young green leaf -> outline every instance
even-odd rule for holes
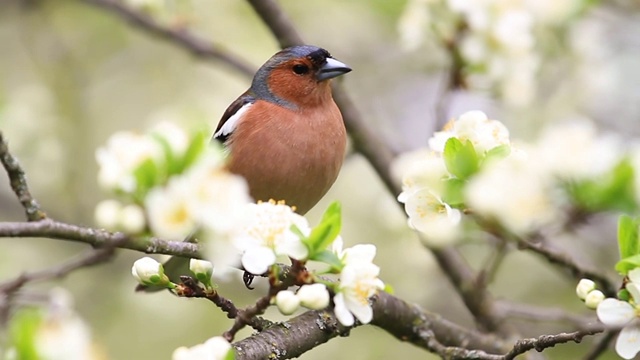
[[[152,133],[151,135],[156,142],[158,142],[163,150],[165,163],[164,165],[165,171],[167,177],[179,173],[181,165],[179,160],[174,153],[170,143],[168,142],[166,138],[156,133]]]
[[[479,160],[473,144],[468,140],[463,143],[459,139],[452,137],[446,141],[443,155],[444,157],[445,164],[449,172],[460,179],[465,180],[478,171],[479,165]]]
[[[208,134],[203,131],[199,131],[194,134],[188,147],[186,150],[184,155],[180,162],[180,165],[178,173],[182,173],[194,163],[202,154],[205,150],[209,143],[208,138]]]
[[[156,162],[151,159],[146,159],[134,170],[133,174],[136,181],[136,194],[143,198],[147,191],[156,185],[162,182],[165,179],[161,179],[161,175]]]
[[[333,202],[326,210],[321,220],[320,224],[313,228],[309,236],[303,240],[307,246],[310,252],[309,256],[312,258],[315,253],[323,251],[328,245],[332,243],[339,234],[341,230],[341,205],[337,202]]]
[[[39,358],[36,347],[36,336],[42,322],[43,315],[39,309],[35,308],[25,308],[20,310],[12,316],[9,326],[10,342],[14,346],[16,353],[16,359],[37,359]]]
[[[442,197],[442,201],[447,204],[451,206],[455,206],[464,204],[464,186],[466,182],[457,178],[453,178],[445,180],[445,188],[444,193]]]
[[[336,270],[336,272],[339,272],[343,266],[340,260],[335,253],[328,250],[324,250],[313,254],[315,255],[309,259],[327,264],[332,268]]]
[[[625,258],[619,261],[615,266],[616,271],[617,271],[622,274],[626,274],[630,271],[636,268],[640,267],[640,254]]]
[[[510,145],[504,144],[493,148],[486,152],[485,157],[484,155],[483,163],[485,163],[494,160],[498,160],[506,158],[511,152],[511,148]]]
[[[585,209],[592,211],[617,210],[632,212],[637,210],[638,206],[635,201],[634,178],[634,170],[629,160],[623,160],[618,164],[609,172],[595,179],[583,181],[576,183],[570,184],[569,191],[576,202]]]
[[[618,223],[618,241],[620,256],[621,259],[629,258],[635,255],[639,254],[639,248],[640,246],[638,236],[638,228],[640,224],[640,218],[635,219],[625,214],[620,216]]]

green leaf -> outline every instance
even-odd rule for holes
[[[443,202],[452,206],[458,206],[464,204],[464,187],[466,182],[457,178],[452,178],[445,180],[445,186],[444,193],[442,197]]]
[[[339,202],[333,202],[326,210],[321,220],[320,224],[313,228],[308,238],[303,240],[309,249],[310,255],[308,256],[313,257],[315,253],[325,250],[328,245],[331,244],[340,233],[341,229],[341,206]]]
[[[620,289],[617,293],[617,298],[623,301],[628,301],[632,298],[631,297],[629,293],[626,289]]]
[[[343,266],[342,262],[340,260],[336,254],[328,250],[324,250],[314,254],[314,255],[310,260],[318,261],[329,265],[333,270],[340,271]]]
[[[587,210],[592,211],[597,211],[616,210],[630,212],[636,211],[638,207],[635,201],[634,176],[635,177],[633,166],[627,158],[619,163],[609,172],[595,179],[569,184],[569,191],[572,196],[578,205]]]
[[[636,268],[640,267],[640,254],[625,258],[619,261],[615,266],[616,271],[617,271],[622,274],[626,274],[630,271]]]
[[[463,180],[467,179],[472,175],[478,171],[479,165],[478,156],[472,143],[468,140],[463,143],[457,138],[452,137],[446,141],[443,155],[446,167],[450,173]]]
[[[226,355],[224,359],[225,360],[235,360],[235,350],[232,348],[231,348]]]
[[[165,163],[157,167],[165,169],[164,173],[166,177],[179,173],[180,167],[180,162],[173,150],[170,143],[168,142],[166,138],[156,133],[152,133],[151,135],[155,141],[159,143],[163,151],[165,159]]]
[[[16,356],[17,359],[39,359],[35,344],[35,337],[42,322],[43,315],[40,309],[34,308],[23,308],[13,315],[9,328],[12,346],[13,345],[17,353]]]
[[[195,163],[205,150],[209,143],[208,138],[208,134],[204,131],[199,131],[194,134],[188,147],[180,163],[181,166],[178,169],[178,173],[182,173],[186,169],[190,167],[194,163]]]
[[[389,294],[393,295],[395,291],[393,287],[389,284],[385,283],[385,285],[383,291]]]
[[[633,218],[625,214],[620,216],[618,223],[618,241],[620,256],[621,259],[623,259],[639,254],[639,244],[638,231],[640,224],[640,218]]]
[[[483,163],[489,162],[490,161],[503,159],[510,155],[511,151],[511,149],[510,145],[504,144],[493,148],[486,152],[486,153],[483,159]]]
[[[153,187],[157,184],[161,182],[158,166],[156,164],[152,159],[149,158],[145,160],[134,170],[133,174],[136,181],[136,192],[142,199],[146,195],[147,191]]]

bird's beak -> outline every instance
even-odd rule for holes
[[[327,58],[325,64],[321,67],[316,75],[317,81],[322,81],[330,79],[347,73],[353,70],[345,64],[339,61],[332,58]]]

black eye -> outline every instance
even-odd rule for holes
[[[305,74],[309,71],[309,67],[307,65],[301,64],[297,64],[293,66],[293,72],[296,74],[301,75]]]

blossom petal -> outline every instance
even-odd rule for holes
[[[242,256],[242,264],[245,270],[250,273],[258,275],[266,273],[269,267],[275,263],[276,257],[272,250],[266,247],[257,247],[248,249]]]
[[[354,323],[354,318],[351,312],[347,308],[345,301],[344,295],[342,293],[338,293],[334,298],[334,305],[335,303],[334,311],[337,318],[340,323],[345,326],[352,326]]]
[[[636,269],[631,270],[627,275],[629,279],[632,283],[640,284],[640,268],[636,268]]]
[[[373,311],[371,307],[368,302],[364,303],[364,304],[359,302],[353,301],[348,301],[347,305],[352,314],[363,324],[368,324],[372,319],[373,315]]]
[[[618,355],[625,359],[630,359],[634,358],[636,354],[640,351],[640,327],[636,324],[623,328],[618,337],[615,348]]]
[[[630,282],[626,284],[625,288],[629,293],[632,297],[635,303],[637,304],[640,300],[640,283],[632,282]]]
[[[305,260],[309,254],[307,246],[303,243],[297,235],[289,234],[292,236],[286,236],[287,240],[276,246],[275,251],[278,255],[286,255],[294,259],[299,260]]]
[[[624,325],[635,318],[635,313],[633,308],[629,303],[611,298],[607,298],[601,302],[597,309],[597,315],[600,321],[606,325],[619,327]]]
[[[345,254],[344,263],[371,263],[375,257],[377,249],[375,245],[369,244],[359,244],[344,250],[344,256]]]

